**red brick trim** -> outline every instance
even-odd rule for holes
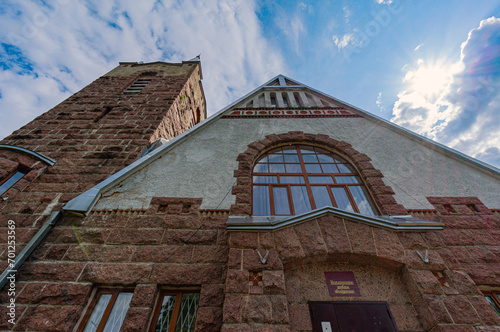
[[[345,108],[343,107],[322,106],[319,106],[305,107],[301,106],[300,108],[292,107],[258,107],[260,108],[248,107],[234,108],[233,111],[240,110],[253,110],[251,111],[260,110],[303,110],[301,109],[308,110],[345,110]]]
[[[362,116],[355,114],[346,114],[344,115],[255,115],[251,116],[241,115],[226,115],[222,116],[223,119],[227,119],[229,118],[233,119],[235,118],[242,119],[246,119],[275,118],[284,118],[282,117],[291,118],[358,118],[362,117]]]
[[[220,213],[229,214],[230,212],[230,210],[228,209],[200,209],[200,213]]]
[[[427,197],[428,201],[433,205],[439,214],[444,215],[455,215],[460,214],[469,215],[473,214],[490,215],[494,213],[494,211],[487,208],[478,197],[472,196],[467,197]]]
[[[252,189],[252,170],[255,162],[261,154],[272,148],[289,144],[313,144],[317,146],[325,148],[345,158],[356,168],[370,192],[376,204],[382,213],[391,215],[407,213],[406,209],[401,205],[397,203],[393,196],[394,192],[391,187],[386,185],[382,179],[383,174],[372,165],[371,160],[368,156],[353,149],[349,143],[333,139],[326,135],[322,134],[311,134],[298,131],[292,131],[287,133],[267,135],[264,139],[252,143],[248,145],[248,149],[237,157],[239,164],[238,169],[234,171],[234,175],[237,179],[236,185],[232,188],[232,194],[236,196],[236,203],[231,206],[231,215],[251,215]]]
[[[151,201],[150,207],[147,212],[149,214],[192,214],[196,215],[199,214],[199,209],[202,202],[202,198],[188,198],[166,197],[153,197]]]
[[[417,214],[424,213],[433,214],[437,214],[437,210],[433,209],[407,209],[408,214]]]
[[[362,117],[360,114],[356,114],[341,107],[316,107],[308,108],[275,107],[271,108],[236,108],[229,114],[224,115],[222,118],[279,118],[283,117],[292,118],[307,118],[330,117]]]

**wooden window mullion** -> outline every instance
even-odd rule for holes
[[[335,199],[331,189],[332,185],[326,185],[328,194],[329,194],[332,204],[334,207],[338,208],[338,205]]]
[[[273,185],[269,185],[268,187],[269,187],[270,207],[271,215],[275,215],[274,200],[274,196]]]
[[[155,308],[151,323],[150,327],[148,331],[150,332],[154,332],[159,316],[162,306],[164,296],[166,296],[161,292],[159,292],[158,297],[156,303],[156,308]]]
[[[289,183],[287,186],[287,194],[289,203],[290,215],[295,215],[295,210],[294,206],[293,199],[291,191],[291,186]]]
[[[98,290],[95,295],[90,304],[82,320],[78,329],[77,328],[77,332],[82,332],[85,327],[94,309],[94,308],[98,301],[101,294],[100,290]]]
[[[498,296],[499,293],[500,295],[500,292],[497,292],[494,291],[490,292],[483,292],[484,297],[485,296],[489,296],[494,301],[496,305],[500,308],[500,300]]]
[[[299,159],[301,165],[302,173],[303,174],[307,192],[308,194],[312,210],[316,209],[316,205],[314,200],[310,183],[309,184],[308,174],[305,167],[305,162],[303,161],[301,149],[298,145],[297,148]],[[318,163],[319,165],[319,161],[318,159]]]
[[[495,302],[499,307],[500,309],[500,298],[498,296],[499,293],[492,292],[491,295],[493,299]]]
[[[360,213],[358,208],[353,197],[347,184],[344,184],[343,187],[346,192],[348,197],[355,212]]]
[[[177,321],[180,309],[181,302],[182,298],[182,293],[178,293],[176,296],[174,307],[172,314],[172,316],[169,327],[168,332],[175,332],[176,326]]]
[[[99,332],[103,331],[113,307],[117,297],[118,297],[119,291],[112,291],[112,296],[109,302],[108,303],[100,322],[95,332]],[[105,294],[109,294],[106,292],[103,292],[99,295]]]

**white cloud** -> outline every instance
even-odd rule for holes
[[[16,46],[20,55],[10,54],[7,59],[0,58],[0,117],[11,121],[0,128],[0,137],[4,137],[35,116],[46,111],[55,104],[118,65],[118,61],[157,61],[178,62],[189,59],[201,53],[204,78],[203,82],[207,99],[209,112],[213,113],[271,77],[285,71],[283,59],[278,49],[272,46],[263,36],[255,10],[255,1],[236,1],[224,0],[204,2],[200,0],[172,1],[103,1],[99,2],[56,0],[51,5],[25,0],[11,1],[3,6],[0,16],[0,39],[5,43]],[[20,56],[27,62],[25,70],[17,66]],[[299,33],[304,28],[297,24],[294,31]]]
[[[304,11],[306,11],[310,14],[314,12],[314,9],[312,5],[307,5],[306,3],[302,2],[301,1],[298,5],[298,8]]]
[[[500,116],[499,112],[500,104],[500,19],[494,17],[481,21],[478,28],[471,30],[466,41],[462,44],[460,60],[457,64],[449,67],[449,77],[444,79],[434,93],[415,88],[418,74],[429,68],[420,58],[415,71],[408,71],[405,77],[407,88],[398,94],[399,100],[394,104],[392,121],[426,136],[473,156],[500,167]],[[439,81],[435,79],[427,84],[427,88]]]
[[[350,18],[352,14],[351,10],[346,6],[343,6],[344,17],[346,24],[349,24],[350,20]]]
[[[376,3],[379,4],[389,5],[392,4],[393,0],[375,0]]]
[[[376,100],[376,104],[379,109],[381,112],[385,112],[385,107],[383,105],[382,96],[382,92],[379,92]]]
[[[292,47],[297,54],[300,54],[300,37],[304,34],[306,30],[303,23],[302,18],[297,14],[292,16],[286,15],[281,16],[276,19],[276,23],[278,27],[283,34],[288,40],[292,46]],[[279,9],[280,12],[285,10],[283,9]]]
[[[337,47],[340,50],[350,45],[355,45],[355,40],[354,35],[353,33],[349,33],[339,37],[335,35],[332,36],[332,39],[334,43]]]

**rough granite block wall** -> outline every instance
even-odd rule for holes
[[[0,329],[12,329],[16,331],[72,331],[78,323],[95,287],[116,286],[135,289],[130,307],[120,331],[145,331],[149,324],[158,293],[162,286],[195,288],[200,294],[196,331],[219,331],[222,323],[222,308],[224,296],[225,267],[227,260],[227,233],[225,229],[226,215],[200,212],[201,199],[191,199],[154,197],[149,210],[107,211],[94,211],[87,217],[65,216],[38,247],[19,271],[16,300],[16,325],[12,327],[6,320],[0,320]],[[7,300],[6,293],[2,291],[2,304]]]
[[[417,217],[446,223],[443,231],[415,232],[395,232],[353,222],[332,216],[319,218],[272,232],[230,232],[222,331],[312,331],[308,301],[387,301],[399,331],[498,331],[500,327],[500,318],[485,299],[481,291],[498,285],[500,278],[500,216],[498,212],[489,210],[475,197],[436,197],[428,199],[437,209],[429,211],[408,211]],[[323,271],[354,271],[363,297],[356,298],[342,297],[333,298],[329,296]],[[267,264],[259,263],[258,250],[263,257],[269,250]],[[428,251],[429,262],[425,263],[416,252],[423,254]],[[451,205],[453,212],[442,206]]]

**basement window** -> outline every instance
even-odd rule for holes
[[[124,91],[124,94],[137,94],[142,91],[142,89],[151,81],[149,80],[137,80],[129,87]]]
[[[119,331],[129,308],[130,302],[134,291],[130,289],[103,289],[98,290],[87,311],[77,332],[84,332]]]
[[[1,195],[7,191],[9,189],[22,178],[25,174],[25,173],[21,171],[18,171],[14,173],[1,182],[0,187],[0,195]]]
[[[195,322],[199,299],[199,293],[195,291],[181,291],[164,290],[160,294],[154,314],[150,331],[160,332],[175,331],[191,332],[194,331]]]

